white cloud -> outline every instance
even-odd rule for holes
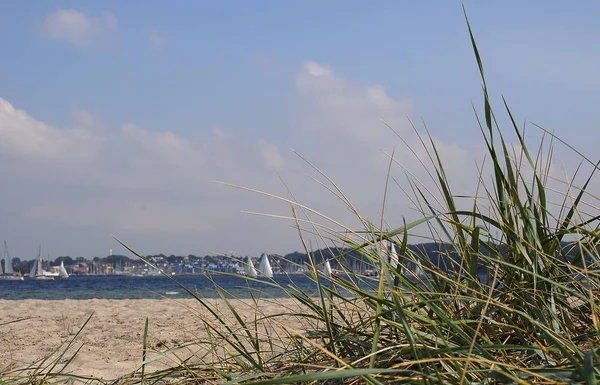
[[[138,127],[133,124],[126,124],[121,128],[122,138],[131,140],[136,143],[150,156],[154,158],[160,158],[166,164],[185,167],[187,165],[201,166],[202,162],[202,157],[198,152],[189,142],[179,137],[171,131],[157,132],[150,132]]]
[[[258,141],[258,147],[263,159],[265,163],[268,167],[280,171],[285,165],[285,160],[277,147],[273,144],[263,139]]]
[[[76,127],[71,129],[60,130],[34,119],[24,111],[16,109],[7,101],[0,97],[0,155],[17,158],[47,161],[79,161],[93,159],[101,149],[104,143],[104,139],[95,135],[90,129]]]
[[[335,182],[361,214],[379,224],[390,154],[395,151],[391,177],[399,182],[390,181],[385,212],[391,226],[400,225],[404,216],[408,220],[417,218],[413,205],[401,189],[411,192],[405,181],[404,169],[395,163],[400,164],[412,172],[413,176],[439,197],[428,172],[422,167],[421,160],[431,169],[431,162],[425,150],[432,148],[427,143],[425,148],[411,127],[407,117],[416,113],[411,99],[392,97],[382,85],[358,84],[340,76],[332,69],[315,62],[306,62],[294,77],[298,96],[293,105],[296,132],[292,139],[293,147]],[[456,191],[462,193],[473,193],[477,176],[474,161],[478,150],[462,147],[456,143],[448,143],[432,137],[446,168],[446,172]],[[290,181],[291,189],[303,203],[356,228],[361,226],[355,215],[341,204],[339,199],[313,181],[304,179],[304,182]],[[308,169],[309,173],[327,185],[327,181],[317,173]],[[393,133],[383,122],[390,124]],[[404,142],[395,135],[400,135]]]
[[[167,45],[168,41],[168,39],[164,36],[159,34],[155,31],[154,30],[150,30],[146,32],[146,37],[151,45],[156,48],[163,48]]]
[[[95,17],[89,16],[81,12],[74,9],[63,9],[55,12],[47,16],[42,27],[43,33],[50,38],[58,40],[63,40],[75,45],[80,46],[97,43],[109,38],[116,32],[118,25],[117,19],[111,12],[104,12],[101,16]]]
[[[304,63],[304,70],[308,75],[318,77],[324,76],[328,77],[332,77],[333,75],[333,71],[329,68],[322,66],[315,62],[311,61]]]
[[[413,111],[413,105],[409,99],[395,99],[389,96],[383,86],[379,85],[364,86],[351,83],[335,74],[331,69],[314,62],[306,62],[296,76],[296,87],[302,98],[304,109],[310,111],[310,115],[303,110],[300,115],[303,130],[321,135],[326,133],[337,134],[339,139],[346,141],[342,136],[348,137],[352,140],[366,141],[372,143],[381,143],[382,138],[386,131],[381,123],[381,119],[403,131],[408,126],[406,116]]]
[[[213,136],[217,138],[227,139],[228,138],[232,138],[233,136],[233,134],[232,133],[228,133],[224,131],[219,127],[213,127],[212,130]]]

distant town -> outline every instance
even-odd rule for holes
[[[172,275],[190,275],[217,272],[245,274],[248,258],[257,268],[262,256],[218,255],[211,255],[199,256],[191,254],[184,256],[157,254],[144,257],[150,264],[137,257],[130,258],[124,255],[112,254],[112,249],[107,257],[95,257],[91,260],[84,257],[61,256],[54,258],[39,256],[31,260],[24,260],[18,257],[10,258],[15,275],[23,276],[28,275],[33,268],[40,269],[40,275],[57,276],[63,264],[68,275],[119,275],[142,276],[158,275],[162,273],[150,265],[155,266],[163,272]],[[314,263],[320,265],[327,261],[331,261],[331,267],[343,265],[345,269],[356,272],[368,272],[374,267],[365,256],[358,252],[350,249],[332,248],[325,248],[311,252]],[[307,254],[296,251],[285,255],[265,253],[268,257],[273,274],[303,274],[310,268],[310,260]],[[37,267],[36,260],[40,261],[42,268]],[[440,250],[435,246],[436,251]]]
[[[63,263],[69,275],[129,275],[138,276],[157,275],[161,273],[139,258],[114,254],[102,258],[96,257],[90,260],[80,256],[75,258],[68,256],[62,256],[52,259],[48,257],[42,259],[43,269],[55,274],[59,271],[60,267]],[[213,255],[197,256],[192,254],[184,256],[157,254],[143,257],[164,272],[170,274],[179,275],[207,274],[211,272],[242,273],[246,264],[246,256],[222,255]],[[332,268],[343,264],[345,269],[356,272],[364,272],[373,268],[371,262],[359,252],[352,249],[330,248],[313,251],[311,255],[317,265],[330,260]],[[424,243],[420,244],[407,245],[412,255],[420,255],[423,260],[428,260],[427,264],[436,266],[442,270],[453,269],[460,265],[460,258],[450,245],[442,243]],[[274,274],[288,273],[286,274],[304,273],[310,265],[309,255],[297,251],[282,256],[277,254],[267,254]],[[24,260],[18,258],[10,258],[15,274],[25,275],[29,273],[34,264],[35,260]],[[577,244],[569,242],[562,242],[565,255],[572,259],[579,253]],[[257,266],[261,256],[253,256],[249,259]],[[504,249],[506,245],[499,245],[499,249]],[[483,255],[487,253],[485,249],[480,251]]]

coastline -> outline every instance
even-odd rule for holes
[[[204,321],[215,322],[215,318],[194,299],[167,299],[126,299],[0,300],[0,308],[7,309],[0,314],[0,343],[4,347],[0,352],[0,367],[20,369],[30,365],[45,356],[54,353],[56,349],[72,340],[90,315],[90,321],[77,337],[73,346],[60,362],[66,362],[79,347],[84,344],[65,372],[85,376],[90,375],[107,379],[113,379],[129,373],[141,363],[145,319],[148,317],[148,337],[149,357],[165,350],[187,345],[176,354],[185,358],[205,348],[194,343],[206,335]],[[299,308],[291,298],[259,299],[257,307],[251,300],[243,299],[229,300],[233,307],[245,321],[251,321],[257,316],[281,313],[287,308]],[[218,299],[205,299],[207,303],[220,314],[221,318],[232,320],[232,315],[225,301]],[[171,353],[147,365],[146,372],[174,365],[174,357]],[[287,325],[299,327],[298,323],[291,319],[286,321]]]

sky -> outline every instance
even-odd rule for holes
[[[262,252],[283,254],[303,249],[289,203],[276,197],[297,201],[315,212],[297,209],[301,221],[308,217],[335,230],[340,226],[314,213],[318,212],[354,230],[360,227],[355,214],[332,192],[329,177],[363,216],[379,224],[391,153],[395,155],[383,211],[386,227],[397,227],[419,216],[406,190],[404,167],[426,185],[428,176],[418,160],[426,158],[416,133],[425,134],[425,124],[440,152],[457,193],[474,194],[477,165],[483,160],[484,147],[472,107],[481,108],[481,84],[460,1],[412,2],[225,1],[214,2],[100,1],[4,1],[0,7],[0,239],[6,239],[11,255],[32,260],[41,244],[44,256],[101,257],[114,253],[130,255],[113,237],[118,238],[141,254],[217,254],[257,255]],[[519,122],[534,122],[555,133],[595,161],[599,144],[600,60],[600,2],[520,1],[488,2],[468,1],[464,2],[483,60],[492,101],[502,116],[501,96],[506,98]],[[572,171],[578,160],[573,153],[557,145],[553,168],[559,176]],[[307,243],[311,249],[324,246],[315,230],[303,222]],[[527,126],[534,141],[540,130]],[[590,187],[600,195],[600,184]]]

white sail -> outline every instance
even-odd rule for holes
[[[44,276],[44,272],[42,262],[41,255],[38,255],[38,261],[36,265],[36,276]]]
[[[245,260],[245,265],[244,270],[247,276],[252,278],[256,278],[257,276],[258,275],[256,270],[250,257],[248,255]]]
[[[265,276],[270,278],[273,277],[273,273],[267,254],[263,253],[261,261],[259,267],[260,272]]]
[[[12,262],[9,255],[6,241],[4,241],[4,269],[3,274],[12,276],[14,271],[13,272]]]
[[[38,280],[53,280],[56,275],[43,270],[43,263],[41,255],[41,245],[39,250],[38,255],[31,269],[29,276],[30,278]]]
[[[389,241],[387,241],[388,249],[389,253],[388,254],[388,262],[392,267],[395,270],[398,264],[398,256],[393,242]]]
[[[331,277],[332,273],[332,269],[329,260],[324,261],[323,272],[327,277]]]
[[[37,269],[38,262],[37,258],[36,260],[34,260],[33,266],[31,268],[29,275],[30,278],[35,278]]]
[[[64,265],[64,263],[62,260],[61,263],[58,277],[61,278],[69,278],[68,272],[67,271]]]

